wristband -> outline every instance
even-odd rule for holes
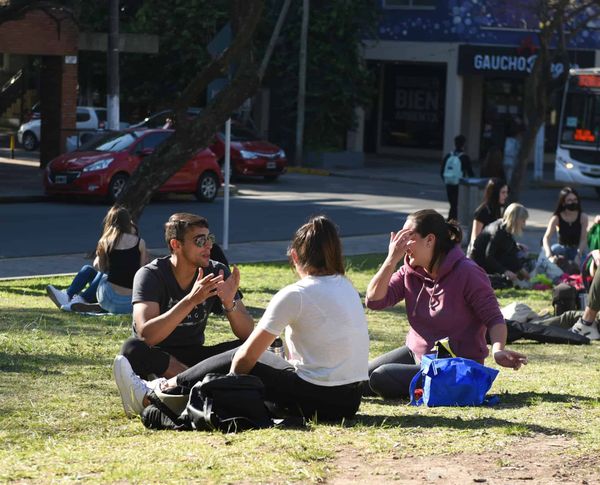
[[[222,306],[225,313],[230,313],[235,311],[237,307],[237,301],[235,298],[233,301],[232,307],[228,309],[225,305],[226,304],[222,303]]]

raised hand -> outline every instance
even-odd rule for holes
[[[202,303],[212,296],[216,295],[220,286],[224,283],[222,273],[216,276],[211,273],[203,277],[203,269],[199,267],[198,276],[188,296],[195,305]]]
[[[239,288],[240,280],[240,273],[238,268],[234,265],[230,276],[225,280],[224,280],[222,285],[220,285],[217,292],[219,297],[224,304],[229,307],[233,301],[234,298]],[[220,269],[219,276],[224,279],[224,271]]]
[[[411,237],[413,232],[412,229],[403,229],[397,232],[390,232],[390,241],[388,251],[388,258],[392,259],[395,262],[401,262],[405,255],[407,250],[414,242]]]

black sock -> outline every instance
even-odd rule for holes
[[[582,318],[584,317],[581,317],[581,321],[584,325],[589,326],[591,326],[593,323],[593,321],[587,321]]]

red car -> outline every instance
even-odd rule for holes
[[[49,195],[67,194],[105,197],[111,202],[115,201],[123,189],[128,179],[144,157],[150,155],[156,147],[172,134],[174,130],[152,129],[139,129],[113,133],[91,142],[74,152],[66,153],[54,159],[47,165],[44,180],[45,191]],[[199,151],[175,174],[160,188],[159,192],[193,193],[198,200],[209,202],[214,200],[223,181],[223,177],[215,154],[207,148]]]
[[[285,152],[279,147],[267,141],[263,140],[253,132],[238,123],[232,123],[231,134],[231,168],[233,176],[261,176],[269,181],[273,181],[286,171],[287,161]],[[221,166],[223,166],[225,150],[225,135],[223,131],[216,135],[215,141],[210,147],[217,157]]]

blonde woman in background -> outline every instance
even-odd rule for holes
[[[513,281],[517,279],[529,279],[529,275],[524,266],[526,259],[522,256],[522,252],[514,237],[522,234],[528,215],[527,209],[519,203],[513,203],[508,206],[502,218],[486,226],[474,241],[472,249],[468,255],[473,260],[489,274],[502,274]]]

